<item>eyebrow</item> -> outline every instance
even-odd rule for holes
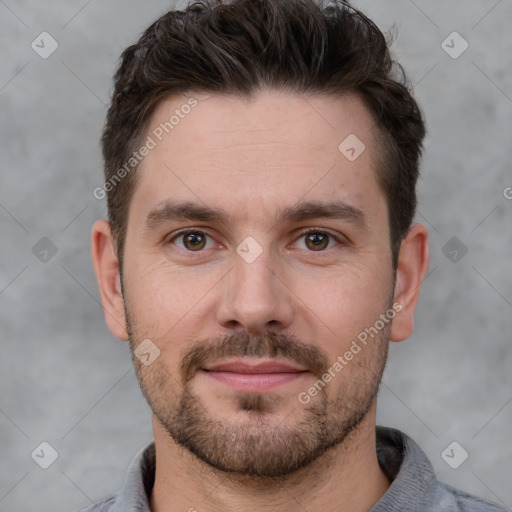
[[[363,229],[368,229],[368,222],[363,211],[349,204],[340,201],[336,202],[305,202],[283,208],[274,217],[275,224],[293,223],[320,218],[336,219],[352,223]],[[154,229],[163,223],[175,220],[191,220],[201,222],[216,222],[228,224],[230,215],[224,208],[215,208],[205,205],[187,202],[166,201],[160,204],[147,215],[145,226],[148,231]]]

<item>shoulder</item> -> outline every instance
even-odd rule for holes
[[[86,506],[76,511],[77,512],[150,512],[148,501],[154,483],[156,459],[154,441],[151,442],[139,450],[131,462],[126,473],[123,485],[118,492],[110,494],[96,502]]]
[[[386,512],[407,510],[409,512],[511,512],[508,508],[468,493],[439,481],[432,465],[427,456],[415,441],[403,432],[387,427],[377,426],[377,455],[381,468],[387,475],[391,483],[388,490],[372,510],[372,512]]]
[[[450,512],[510,512],[508,508],[497,503],[489,501],[443,483],[440,483],[439,488],[440,492],[439,501],[439,510]]]

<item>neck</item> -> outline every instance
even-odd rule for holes
[[[176,510],[199,510],[203,512],[232,512],[241,510],[295,512],[298,503],[306,510],[322,510],[326,512],[361,512],[370,510],[389,488],[390,483],[378,464],[375,441],[375,426],[376,402],[360,425],[339,445],[331,449],[306,467],[290,475],[278,478],[259,478],[222,472],[204,463],[187,450],[176,444],[154,416],[153,425],[156,453],[156,466],[155,481],[150,500],[151,512],[170,512]]]

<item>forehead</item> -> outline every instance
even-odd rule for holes
[[[300,199],[349,200],[360,208],[373,210],[377,216],[385,201],[376,181],[376,166],[379,161],[376,140],[375,123],[361,100],[353,95],[338,97],[312,95],[308,96],[275,91],[263,91],[248,100],[226,95],[191,94],[167,99],[158,105],[148,126],[144,141],[152,141],[152,148],[140,163],[138,171],[139,175],[132,205],[141,216],[164,200],[177,199],[219,205],[237,212],[238,217],[253,217],[272,208],[275,202],[292,204]]]

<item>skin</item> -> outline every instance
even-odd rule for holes
[[[124,256],[122,287],[114,243],[107,221],[97,220],[92,231],[92,254],[108,326],[116,337],[129,341],[133,350],[148,338],[161,352],[148,367],[134,357],[137,375],[153,412],[153,427],[157,458],[155,483],[150,502],[152,512],[177,510],[220,511],[297,511],[297,502],[304,510],[369,511],[391,484],[380,468],[375,451],[376,396],[390,340],[398,343],[411,335],[414,325],[413,317],[428,264],[428,232],[422,224],[413,224],[402,244],[395,278],[392,270],[386,199],[375,178],[379,159],[374,120],[359,98],[349,95],[341,97],[307,96],[263,90],[249,101],[227,96],[193,94],[199,104],[144,158],[139,167],[140,174],[130,206]],[[244,347],[251,347],[253,355],[268,360],[275,348],[280,360],[302,365],[307,370],[299,378],[270,391],[241,392],[213,379],[200,368],[207,362],[221,362],[228,356],[241,355]],[[400,312],[305,405],[297,399],[349,348],[357,335],[374,324],[394,304],[400,304]],[[344,202],[362,211],[365,218],[365,226],[350,219],[318,218],[276,223],[276,211],[305,202]],[[224,209],[229,216],[223,222],[171,219],[147,227],[148,214],[170,199]],[[188,95],[164,100],[154,112],[147,135],[188,100]],[[349,161],[337,148],[349,134],[356,134],[367,148],[355,161]],[[171,240],[182,228],[194,228],[209,236],[203,249],[193,252],[182,237]],[[250,235],[264,251],[250,264],[236,252],[238,245]],[[320,236],[322,249],[308,242],[307,230],[315,227],[332,236]]]

